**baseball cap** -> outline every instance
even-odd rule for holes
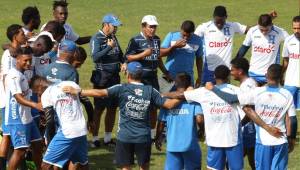
[[[47,35],[52,41],[52,42],[56,42],[56,41],[53,37],[53,35],[49,32],[47,31],[43,31],[38,34],[38,35],[33,37],[28,40],[30,42],[36,41],[37,40],[39,36],[43,35]]]
[[[68,52],[70,53],[75,52],[76,48],[76,44],[72,41],[68,40],[63,40],[59,45],[59,51]]]
[[[103,23],[109,23],[113,25],[114,26],[118,26],[122,25],[119,19],[115,15],[111,14],[108,14],[104,16],[102,22]]]
[[[148,15],[144,16],[141,22],[142,23],[147,23],[149,25],[159,25],[157,21],[157,18],[153,15]]]
[[[128,73],[133,74],[137,74],[142,72],[142,66],[139,62],[133,61],[135,62],[131,62],[127,65],[127,69]]]

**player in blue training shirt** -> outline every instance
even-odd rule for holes
[[[63,87],[64,91],[72,94],[76,94],[80,93],[82,96],[103,97],[109,96],[110,97],[118,97],[120,110],[117,139],[116,148],[116,164],[123,169],[131,169],[131,167],[134,163],[134,155],[136,155],[138,164],[142,169],[149,169],[151,152],[150,110],[150,106],[153,105],[170,109],[180,103],[180,100],[173,100],[162,98],[159,92],[152,87],[141,83],[142,73],[142,65],[138,62],[132,62],[128,64],[127,71],[127,75],[128,83],[116,85],[106,89],[79,90],[71,87]]]
[[[194,85],[194,70],[193,72],[195,58],[196,58],[197,74],[196,86],[200,85],[202,68],[202,52],[203,54],[202,45],[202,39],[198,35],[194,34],[195,28],[195,24],[191,21],[187,20],[182,23],[180,32],[172,32],[168,33],[161,45],[160,56],[168,56],[165,64],[166,70],[162,73],[169,73],[172,79],[175,79],[176,73],[184,72],[188,73],[192,79],[192,85]]]
[[[200,148],[198,143],[197,124],[198,123],[201,131],[204,131],[204,124],[201,106],[194,103],[189,104],[185,101],[179,105],[174,108],[169,110],[165,109],[161,109],[159,116],[159,121],[157,127],[157,134],[155,144],[157,149],[161,151],[161,137],[163,130],[166,124],[167,130],[166,138],[167,140],[167,153],[165,167],[166,170],[180,170],[184,169],[189,170],[201,170],[201,153]],[[186,73],[179,73],[176,77],[175,82],[176,86],[176,90],[182,92],[186,90],[191,84],[191,77]]]

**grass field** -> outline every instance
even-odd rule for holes
[[[259,14],[266,13],[274,9],[278,12],[278,18],[273,22],[277,25],[285,29],[291,34],[291,18],[299,13],[299,2],[295,0],[239,0],[216,0],[207,1],[201,0],[187,0],[185,1],[175,0],[85,0],[68,0],[69,4],[69,16],[68,21],[77,33],[83,36],[95,34],[100,27],[101,21],[104,14],[111,12],[118,15],[123,24],[119,29],[117,35],[124,52],[130,38],[140,32],[140,22],[142,17],[147,14],[153,14],[157,16],[159,23],[157,34],[163,39],[167,32],[179,30],[181,22],[187,19],[193,20],[196,25],[209,20],[212,18],[212,12],[215,6],[220,4],[226,6],[228,11],[228,21],[236,21],[248,25],[255,25]],[[52,1],[48,0],[0,0],[0,7],[1,14],[0,23],[0,44],[8,42],[5,32],[8,25],[15,23],[21,24],[21,12],[23,8],[30,5],[36,5],[39,9],[41,14],[42,24],[52,19]],[[90,169],[94,170],[99,169],[115,169],[113,162],[113,151],[108,148],[102,148],[98,149],[91,149],[89,153]],[[90,56],[80,70],[80,85],[85,88],[92,87],[89,80],[93,66]],[[153,149],[151,164],[151,169],[163,169],[165,156],[164,152],[158,152]],[[300,152],[299,141],[294,152],[290,154],[289,169],[300,169]],[[236,53],[242,42],[245,36],[235,36],[233,55]],[[202,143],[202,167],[205,167],[206,148]],[[100,136],[103,136],[103,126],[101,126]],[[87,44],[84,48],[89,52],[90,50]],[[244,169],[250,169],[246,165]],[[123,77],[122,81],[125,81]]]

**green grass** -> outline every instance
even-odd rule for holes
[[[214,6],[222,4],[227,7],[228,13],[228,21],[236,21],[251,26],[256,24],[259,14],[266,13],[274,9],[278,12],[278,18],[273,22],[277,25],[284,28],[291,34],[291,18],[299,13],[299,3],[295,0],[254,0],[250,1],[244,0],[233,1],[225,0],[210,1],[198,0],[189,0],[185,1],[175,0],[86,0],[68,0],[69,4],[69,16],[68,21],[73,27],[76,32],[83,36],[95,34],[100,27],[102,18],[104,14],[111,12],[118,15],[123,24],[119,29],[117,35],[121,44],[123,51],[125,51],[130,38],[140,32],[140,22],[142,17],[147,14],[153,14],[157,16],[159,23],[157,34],[163,39],[168,32],[179,30],[181,22],[187,19],[194,21],[196,25],[207,21],[211,19]],[[1,16],[0,21],[0,44],[8,42],[5,32],[8,25],[15,23],[21,24],[20,14],[23,8],[30,5],[35,5],[39,8],[43,24],[52,18],[52,8],[50,0],[1,0],[0,5]],[[115,169],[113,162],[113,152],[106,148],[99,149],[91,149],[89,153],[89,158],[91,169]],[[90,56],[80,70],[80,85],[85,88],[93,87],[89,81],[93,66]],[[151,169],[163,169],[164,161],[165,157],[164,152],[158,152],[153,149],[151,164]],[[290,156],[289,169],[299,169],[300,163],[299,164],[300,150],[298,144],[294,151]],[[237,35],[235,38],[233,54],[236,53],[244,38],[244,36]],[[202,157],[203,168],[205,165],[206,147],[201,143],[203,159]],[[103,127],[101,125],[100,136],[103,136]],[[85,49],[90,52],[88,45],[84,45]],[[123,76],[122,81],[126,81]],[[248,58],[250,53],[246,54]],[[250,169],[247,165],[245,168]]]

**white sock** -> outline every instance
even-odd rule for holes
[[[106,143],[111,141],[112,135],[112,133],[110,132],[105,132],[104,139],[105,144]]]
[[[156,134],[156,129],[151,129],[151,139],[154,139]]]
[[[100,139],[99,138],[98,136],[97,136],[93,136],[92,141],[94,142]]]

